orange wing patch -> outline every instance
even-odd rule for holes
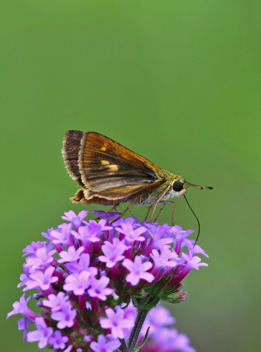
[[[81,147],[79,155],[79,167],[83,184],[88,189],[99,192],[114,187],[123,187],[135,185],[147,185],[155,182],[159,180],[164,180],[164,173],[158,166],[141,156],[107,137],[95,132],[87,132],[83,134],[81,142]]]

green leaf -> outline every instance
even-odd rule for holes
[[[151,301],[145,305],[144,304],[143,310],[149,311],[150,310],[156,306],[160,300],[162,298],[159,296],[155,298]]]
[[[148,327],[145,335],[140,345],[139,345],[132,351],[134,352],[138,352],[138,351],[145,343],[147,339],[149,332],[150,327]]]

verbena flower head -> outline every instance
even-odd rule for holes
[[[81,211],[77,216],[72,210],[61,217],[70,223],[64,223],[42,234],[45,240],[41,242],[34,242],[23,250],[27,259],[23,266],[24,272],[20,277],[21,281],[17,287],[23,287],[24,292],[19,302],[15,302],[12,310],[7,317],[20,313],[23,317],[18,322],[18,328],[24,330],[24,340],[37,341],[39,348],[47,347],[56,351],[72,352],[95,351],[105,352],[116,351],[120,346],[123,339],[128,338],[134,323],[136,309],[149,311],[161,300],[176,303],[186,300],[181,282],[192,269],[197,269],[201,266],[207,266],[196,253],[207,255],[198,245],[194,247],[194,241],[187,238],[193,231],[185,231],[179,226],[158,225],[157,223],[141,222],[134,218],[120,219],[113,222],[120,214],[114,213],[94,212],[100,219],[86,221],[87,211]],[[188,344],[188,339],[178,334],[176,330],[167,329],[166,325],[174,322],[165,312],[160,315],[162,319],[154,319],[151,311],[147,323],[152,326],[148,340],[153,349],[148,349],[146,342],[141,351],[185,351],[190,352],[194,351]],[[25,299],[25,292],[31,289],[36,289],[40,292],[34,295],[38,307],[42,308],[41,315],[37,315],[26,306],[30,297]],[[36,330],[27,332],[28,326],[35,324]],[[155,329],[161,329],[161,340],[155,333]]]

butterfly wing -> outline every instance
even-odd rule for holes
[[[74,130],[70,130],[66,132],[63,144],[63,155],[67,169],[70,175],[82,189],[78,190],[75,196],[71,198],[73,202],[81,202],[85,204],[90,204],[95,203],[107,205],[112,205],[121,203],[130,200],[136,194],[146,192],[152,188],[162,188],[169,174],[150,161],[107,137],[95,132],[83,132]]]
[[[81,175],[81,181],[86,188],[100,192],[114,188],[120,187],[121,189],[126,188],[125,190],[128,194],[127,188],[131,186],[145,186],[164,182],[164,173],[159,167],[148,160],[109,138],[95,132],[85,132],[82,137],[79,155],[79,171]]]
[[[79,153],[81,145],[81,141],[83,134],[83,132],[75,130],[68,130],[65,135],[63,143],[63,147],[62,152],[65,164],[69,174],[73,180],[75,180],[78,185],[84,188],[84,184],[82,183],[80,170],[79,169],[79,165],[78,161],[79,157]]]
[[[72,202],[76,203],[80,202],[84,204],[91,204],[96,203],[94,204],[111,205],[116,205],[128,201],[131,197],[139,192],[145,188],[142,184],[141,186],[117,187],[113,187],[100,192],[90,190],[85,188],[79,189],[76,193],[74,197],[71,197]]]

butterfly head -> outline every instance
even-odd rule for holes
[[[180,197],[184,195],[187,191],[189,187],[188,186],[185,180],[179,175],[177,175],[177,176],[174,180],[172,184],[172,197]]]
[[[184,195],[186,193],[190,186],[193,187],[200,189],[213,189],[213,187],[203,186],[196,185],[186,181],[185,180],[183,177],[182,179],[180,175],[177,175],[172,184],[172,197],[180,197]]]

